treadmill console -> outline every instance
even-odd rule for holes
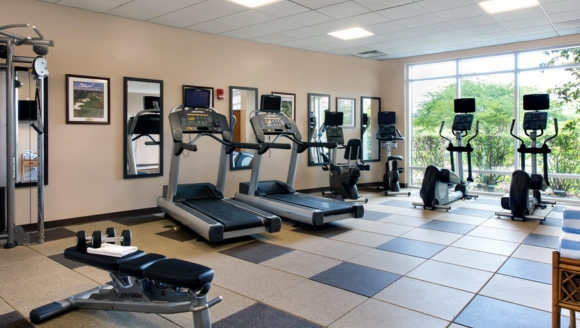
[[[338,145],[342,145],[344,144],[344,140],[343,131],[341,127],[327,127],[326,130],[326,136],[327,142],[333,143],[337,143]]]
[[[214,111],[203,109],[188,109],[175,112],[170,114],[169,118],[172,131],[179,130],[183,133],[190,133],[194,134],[205,133],[221,133],[227,131],[229,132],[229,127],[225,116]]]
[[[523,126],[524,130],[544,130],[547,128],[548,114],[547,112],[525,112]]]
[[[471,130],[474,118],[473,114],[458,114],[456,115],[455,115],[452,127],[453,132],[454,131],[467,131]]]
[[[396,134],[396,130],[395,126],[389,125],[391,126],[385,125],[381,125],[383,126],[379,126],[379,131],[377,135],[377,139],[379,140],[386,141],[390,141],[395,140]]]
[[[265,141],[265,135],[277,135],[286,134],[290,135],[299,136],[298,130],[293,120],[289,119],[288,117],[283,114],[279,113],[267,113],[253,116],[250,121],[251,124],[258,141],[261,142]]]

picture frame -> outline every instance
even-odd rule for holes
[[[210,107],[214,108],[214,89],[213,87],[199,86],[187,85],[183,85],[182,94],[182,104],[185,104],[185,90],[188,89],[192,88],[195,89],[200,89],[209,90],[210,92]]]
[[[336,97],[336,104],[335,111],[344,113],[344,121],[343,128],[356,128],[356,98],[350,98]]]
[[[277,96],[281,96],[282,98],[282,112],[295,121],[296,121],[295,114],[296,116],[296,94],[292,93],[278,92],[272,92],[271,95]]]
[[[110,124],[110,78],[67,74],[66,75],[66,124]]]

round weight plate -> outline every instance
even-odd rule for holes
[[[100,248],[102,243],[102,235],[101,231],[94,231],[92,235],[92,248]]]
[[[132,234],[130,230],[123,230],[121,236],[121,246],[131,246]]]
[[[78,251],[82,252],[86,252],[87,248],[87,244],[86,235],[85,231],[81,230],[76,233],[76,238],[77,242],[76,246]]]

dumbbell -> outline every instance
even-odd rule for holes
[[[92,248],[99,248],[103,242],[113,244],[118,241],[123,246],[131,246],[132,235],[130,230],[123,230],[120,237],[116,237],[116,233],[115,229],[110,227],[106,229],[106,233],[104,238],[101,231],[94,231],[91,237],[87,237],[85,231],[82,230],[77,232],[77,250],[82,252],[86,252],[88,244],[90,244]]]

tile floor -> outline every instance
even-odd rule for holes
[[[135,245],[143,250],[202,264],[214,268],[215,274],[210,297],[222,295],[224,300],[210,310],[215,327],[479,327],[549,327],[551,323],[551,253],[557,247],[563,204],[539,212],[550,217],[545,224],[499,219],[492,214],[500,209],[498,197],[485,196],[475,201],[456,201],[451,212],[415,210],[410,203],[419,200],[416,189],[411,197],[385,197],[380,193],[364,193],[369,198],[364,219],[338,221],[318,229],[284,220],[282,232],[245,237],[214,245],[205,242],[186,229],[172,230],[174,223],[157,215],[117,219],[49,230],[45,244],[0,251],[0,327],[34,327],[27,319],[31,309],[110,281],[107,272],[64,259],[62,252],[75,243],[74,232],[85,229],[88,233],[111,226],[118,230],[132,229]],[[192,327],[191,314],[160,315],[80,310],[46,322],[41,327],[126,327],[129,321],[133,327]],[[564,311],[563,326],[567,326],[569,313]]]

